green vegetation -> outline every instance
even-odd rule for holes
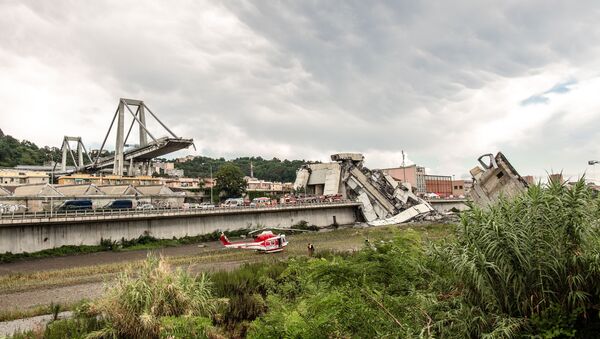
[[[87,313],[92,317],[97,317],[104,322],[102,328],[91,333],[91,336],[101,338],[108,337],[155,338],[159,337],[162,328],[166,326],[169,332],[174,332],[190,330],[195,330],[195,326],[210,327],[210,322],[197,317],[209,317],[214,313],[215,301],[212,297],[210,286],[211,284],[206,275],[192,277],[186,272],[180,269],[173,271],[166,262],[150,255],[140,270],[129,270],[120,275],[108,290],[105,296],[95,302],[91,303]],[[172,317],[185,317],[190,324],[181,323],[183,319],[178,321]]]
[[[215,189],[218,194],[224,198],[231,198],[240,197],[245,191],[246,183],[242,172],[238,166],[228,163],[220,167],[215,176],[217,184],[216,183]]]
[[[8,135],[4,136],[0,136],[0,167],[13,167],[17,165],[43,165],[44,162],[53,161],[51,160],[58,161],[61,156],[60,149],[55,147],[45,147],[41,148],[33,143],[26,140],[20,141]]]
[[[318,248],[315,257],[297,256],[281,261],[272,255],[259,263],[247,264],[233,271],[212,273],[208,284],[207,276],[189,277],[190,285],[201,284],[207,288],[197,301],[208,308],[176,314],[156,313],[155,300],[166,303],[165,295],[172,296],[174,283],[151,283],[158,288],[139,289],[151,274],[142,269],[138,279],[132,275],[120,282],[118,290],[132,293],[107,292],[108,300],[120,299],[119,303],[109,303],[100,319],[108,324],[111,316],[104,313],[114,309],[120,315],[122,305],[141,300],[144,307],[129,307],[138,317],[113,328],[127,328],[135,325],[136,331],[151,329],[149,337],[195,333],[209,337],[254,338],[435,338],[593,338],[600,332],[600,233],[600,201],[581,181],[571,187],[556,182],[544,187],[534,186],[515,199],[503,199],[485,211],[477,208],[462,213],[460,226],[441,225],[397,228],[389,228],[382,232],[363,233],[359,230],[335,231],[318,235],[332,240],[350,231],[368,239],[360,250],[349,252]],[[176,281],[181,273],[167,273],[156,263],[153,269],[162,272],[161,279]],[[124,337],[134,332],[112,332]],[[103,304],[91,303],[90,310]]]
[[[214,172],[218,171],[222,166],[229,163],[234,165],[241,169],[243,175],[250,176],[250,162],[252,165],[255,178],[271,181],[284,182],[293,182],[296,176],[296,172],[301,165],[308,162],[304,160],[282,160],[275,158],[269,160],[258,157],[241,157],[228,161],[223,158],[215,159],[207,157],[199,156],[190,161],[183,163],[176,163],[174,167],[185,170],[186,176],[195,177],[201,177],[205,178],[210,177],[210,165]]]
[[[598,223],[600,219],[600,199],[594,197],[581,179],[572,188],[554,181],[546,187],[533,186],[524,194],[512,200],[502,200],[488,211],[475,210],[464,214],[457,235],[457,241],[439,251],[454,273],[465,306],[453,325],[458,325],[471,335],[498,334],[512,335],[522,333],[538,333],[545,337],[585,336],[586,332],[599,329],[598,304],[600,300],[600,241]]]

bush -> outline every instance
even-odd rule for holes
[[[231,272],[217,272],[212,275],[211,279],[214,283],[214,289],[216,296],[223,298],[226,301],[217,312],[217,323],[226,327],[229,332],[244,337],[248,323],[263,314],[267,311],[267,305],[264,298],[278,283],[277,280],[288,264],[280,262],[269,263],[247,264]]]
[[[422,313],[420,309],[420,294],[414,292],[421,288],[428,288],[427,282],[432,278],[421,266],[425,255],[419,238],[415,232],[407,232],[403,235],[394,237],[392,241],[377,243],[353,254],[327,253],[323,256],[309,259],[301,258],[290,260],[288,268],[277,278],[277,284],[267,298],[269,312],[257,319],[252,323],[248,333],[248,338],[271,338],[292,337],[301,338],[324,337],[336,338],[405,337],[418,336],[422,326]]]
[[[104,324],[96,319],[95,317],[74,317],[76,318],[53,321],[48,324],[44,332],[43,338],[48,339],[56,339],[71,338],[73,339],[86,338],[89,333],[95,331],[100,330]]]
[[[110,336],[155,338],[159,337],[162,317],[176,316],[211,316],[214,311],[214,302],[210,288],[211,284],[208,278],[204,274],[196,278],[190,276],[187,272],[180,270],[172,271],[163,259],[149,256],[144,265],[139,272],[128,271],[122,274],[116,279],[103,297],[91,305],[90,314],[97,314],[106,322],[106,326],[93,334],[100,337]]]
[[[295,229],[304,230],[315,231],[319,231],[320,229],[318,226],[314,225],[309,225],[307,221],[302,220],[297,223],[293,225],[292,226],[291,228]]]
[[[212,323],[210,319],[205,317],[183,316],[179,317],[162,317],[160,320],[160,339],[197,338],[208,338],[207,331],[212,328]]]

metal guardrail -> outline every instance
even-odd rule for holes
[[[360,204],[347,200],[335,202],[302,203],[290,204],[280,204],[273,206],[250,206],[228,207],[200,208],[164,208],[142,209],[88,210],[81,210],[54,212],[49,211],[28,213],[8,213],[0,214],[0,225],[7,224],[20,224],[45,222],[111,220],[151,217],[205,215],[218,214],[224,214],[238,212],[289,210],[304,208],[310,209],[315,208],[337,206],[357,206]]]

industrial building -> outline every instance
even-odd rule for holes
[[[434,193],[438,196],[443,198],[447,198],[453,195],[453,191],[452,178],[451,176],[439,175],[425,175],[426,192],[430,193]]]

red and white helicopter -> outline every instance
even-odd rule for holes
[[[227,248],[234,248],[256,250],[257,252],[268,253],[274,253],[283,251],[288,244],[285,234],[275,234],[270,230],[264,230],[259,234],[253,237],[253,241],[241,241],[231,242],[224,233],[221,233],[220,240],[223,245]],[[262,230],[256,230],[248,233],[249,236]],[[292,231],[299,231],[303,232],[307,230],[285,229]]]

